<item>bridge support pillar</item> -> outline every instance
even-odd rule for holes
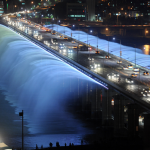
[[[112,95],[111,90],[109,90],[103,89],[102,92],[102,125],[105,126],[112,126],[112,112],[111,105]]]
[[[131,137],[137,137],[138,136],[139,126],[139,109],[138,105],[134,104],[128,104],[128,136]]]
[[[144,144],[146,148],[150,148],[150,114],[144,114]]]
[[[121,95],[115,95],[114,98],[114,135],[117,136],[121,135],[123,133],[124,129],[124,97]]]
[[[101,117],[101,112],[102,114],[101,109],[101,100],[100,102],[102,87],[97,84],[92,84],[91,93],[90,91],[91,96],[90,94],[91,104],[91,118],[94,119],[100,119]]]
[[[90,85],[90,82],[86,81],[82,84],[82,91],[81,89],[82,93],[82,112],[86,114],[86,117],[89,117],[91,113],[91,104],[89,100]]]

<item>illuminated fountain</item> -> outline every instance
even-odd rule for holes
[[[81,122],[73,118],[73,115],[65,111],[65,107],[64,105],[67,101],[71,101],[73,99],[73,95],[70,91],[77,93],[78,89],[77,83],[81,81],[85,81],[89,82],[94,83],[94,81],[88,77],[73,68],[54,56],[35,45],[4,26],[0,26],[0,46],[1,44],[0,53],[0,86],[5,96],[5,98],[15,110],[15,114],[20,122],[21,120],[18,115],[21,110],[24,110],[25,125],[27,129],[24,134],[27,136],[28,134],[33,135],[41,134],[42,137],[36,136],[39,139],[34,141],[35,140],[30,139],[30,146],[39,142],[39,144],[44,144],[44,142],[50,142],[50,140],[42,140],[44,134],[70,134],[70,140],[75,138],[75,136],[71,137],[71,134],[84,134],[90,132],[92,132],[83,127]],[[15,137],[15,132],[16,134],[18,129],[15,128],[13,137]],[[26,144],[27,140],[29,143],[29,138],[26,137]],[[71,121],[67,119],[72,117]],[[83,89],[82,93],[86,92]],[[19,141],[21,141],[19,136]],[[17,138],[14,139],[17,140]],[[6,143],[8,145],[10,144]]]
[[[87,37],[87,33],[83,32],[84,31],[72,30],[67,27],[61,26],[54,24],[53,25],[53,29],[57,31],[58,29],[58,32],[64,34],[64,30],[65,31],[65,35],[71,37],[71,32],[72,34],[72,38],[80,41],[85,43],[86,45],[87,43],[90,44],[92,46],[97,47],[97,42],[98,44],[98,48],[107,52],[108,52],[108,41],[103,39],[97,38],[98,37],[91,35],[93,34],[88,34],[88,38]],[[136,49],[136,64],[140,66],[145,67],[149,69],[150,69],[150,55],[145,55],[141,49],[137,48]],[[122,58],[133,63],[135,63],[135,48],[133,47],[122,45],[121,46],[122,54]],[[118,43],[112,42],[110,38],[109,45],[109,53],[110,53],[119,57],[120,57],[120,44]],[[52,28],[48,25],[45,26],[50,28]],[[88,43],[87,40],[87,38],[88,39]],[[137,43],[132,43],[135,44]]]

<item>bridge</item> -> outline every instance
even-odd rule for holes
[[[96,100],[92,102],[92,117],[99,116],[102,110],[103,121],[104,125],[107,119],[107,121],[112,119],[111,109],[111,105],[113,105],[113,101],[117,106],[115,110],[116,117],[115,122],[116,134],[118,129],[123,128],[124,124],[123,117],[124,106],[128,106],[128,110],[130,115],[128,122],[128,128],[131,134],[135,135],[136,128],[138,125],[138,119],[139,115],[146,112],[147,116],[150,109],[150,103],[149,96],[144,97],[143,94],[148,93],[150,91],[145,92],[146,89],[149,88],[149,80],[148,76],[144,76],[143,72],[149,71],[148,68],[143,67],[135,63],[127,61],[121,57],[112,54],[108,52],[92,46],[85,43],[72,38],[70,39],[76,41],[78,49],[72,49],[71,53],[69,52],[70,48],[67,47],[68,46],[70,41],[63,42],[67,48],[65,52],[63,50],[59,49],[58,45],[55,45],[50,42],[50,46],[46,45],[44,41],[51,41],[47,39],[55,38],[53,37],[58,38],[61,42],[65,41],[60,38],[56,37],[56,35],[65,33],[62,29],[55,35],[50,35],[50,33],[44,32],[40,29],[36,28],[34,23],[28,25],[27,22],[19,21],[20,23],[33,30],[30,35],[28,31],[25,32],[18,28],[18,25],[8,24],[9,21],[3,20],[3,24],[16,32],[20,34],[50,53],[74,68],[91,78],[97,82],[99,86],[91,85],[92,92],[91,97]],[[79,51],[79,44],[84,44],[92,48],[92,50],[87,52],[88,51]],[[133,66],[139,68],[137,75],[136,73],[137,78],[133,78],[131,75],[133,72]],[[37,38],[33,36],[33,31],[39,31],[39,34],[42,35],[42,39],[37,40]],[[84,98],[83,102],[85,106],[81,109],[86,111],[87,100]],[[149,124],[149,120],[146,116],[147,120],[144,122]],[[134,110],[136,111],[136,116],[134,113],[130,113]],[[125,68],[125,66],[132,66],[131,68]],[[94,52],[98,50],[100,53],[97,54]],[[131,122],[135,119],[134,126]],[[98,66],[99,63],[101,67],[95,67],[94,65]],[[99,99],[103,99],[103,102],[99,101]],[[55,30],[56,31],[58,27],[56,25]],[[111,57],[110,59],[105,57],[107,56]],[[87,93],[91,90],[88,88]],[[116,63],[120,61],[123,63]],[[13,20],[16,21],[18,22],[18,20]]]

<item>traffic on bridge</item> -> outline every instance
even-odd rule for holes
[[[45,26],[45,27],[25,19],[17,19],[5,17],[4,19],[8,24],[21,30],[43,43],[54,50],[58,51],[61,54],[75,61],[83,66],[87,68],[96,74],[101,76],[106,79],[115,84],[126,91],[130,94],[134,94],[139,96],[141,100],[150,103],[150,87],[149,85],[150,81],[149,74],[150,62],[149,55],[144,55],[141,50],[134,47],[130,47],[122,45],[116,43],[111,40],[119,40],[114,38],[108,41],[102,40],[92,35],[92,30],[87,33],[80,31],[75,31],[68,28],[67,27],[54,24]]]

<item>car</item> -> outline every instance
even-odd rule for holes
[[[141,92],[141,94],[145,97],[149,97],[150,95],[150,93],[146,93],[142,92],[144,93]]]
[[[145,71],[144,70],[143,75],[149,75],[149,72]]]
[[[63,35],[58,35],[59,38],[63,38]]]
[[[93,69],[94,69],[94,66],[90,65],[90,68]]]
[[[123,62],[120,60],[118,60],[117,63],[120,64]]]
[[[131,69],[133,68],[133,65],[128,65],[128,68]]]
[[[65,47],[64,43],[60,43],[59,46],[60,49],[64,49]]]
[[[57,33],[53,32],[50,34],[54,35]]]
[[[61,43],[58,45],[63,46],[64,46],[64,43]]]
[[[94,59],[95,58],[88,57],[88,60],[93,61]]]
[[[133,83],[134,82],[133,79],[129,78],[126,78],[126,82],[129,83]]]
[[[143,92],[149,93],[147,92],[150,92],[150,88],[145,88],[144,87]]]
[[[135,72],[139,72],[139,68],[135,68],[133,69]]]
[[[75,49],[79,48],[76,46],[71,47],[74,49]]]
[[[64,49],[65,47],[63,45],[59,45],[59,49]]]
[[[119,73],[111,73],[106,75],[109,77],[119,77]]]
[[[105,58],[110,59],[111,57],[112,56],[106,55]]]
[[[68,40],[68,37],[64,37],[64,40]]]
[[[137,77],[137,74],[133,73],[132,72],[131,77]]]
[[[99,68],[100,66],[100,64],[94,64],[94,68]]]
[[[130,68],[126,67],[123,67],[124,70],[128,70]]]
[[[98,54],[101,52],[97,51],[94,53]]]
[[[77,42],[73,41],[71,42],[74,44]]]
[[[73,51],[74,50],[68,49],[68,53],[72,53]]]
[[[139,71],[134,71],[134,73],[138,75],[139,73]]]

